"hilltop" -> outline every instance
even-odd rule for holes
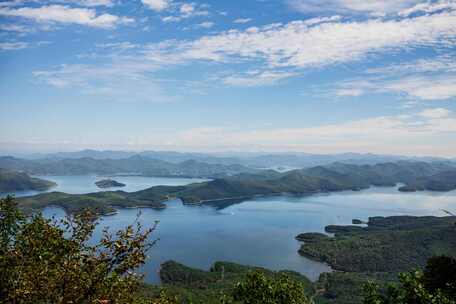
[[[21,172],[16,172],[0,168],[0,192],[10,192],[31,190],[35,190],[40,191],[47,190],[52,187],[57,185],[53,182],[37,178],[30,177],[28,174]]]
[[[322,274],[316,285],[325,292],[321,295],[328,299],[328,303],[361,303],[363,284],[367,281],[374,281],[383,286],[395,279],[398,273],[423,268],[430,257],[444,255],[455,257],[456,249],[456,217],[433,217],[394,216],[390,217],[370,217],[366,227],[356,226],[338,226],[330,225],[325,228],[326,232],[335,234],[335,238],[319,233],[305,233],[298,235],[297,239],[304,242],[298,252],[303,256],[329,264],[336,272]]]

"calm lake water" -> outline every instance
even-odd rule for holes
[[[353,218],[367,220],[369,216],[410,215],[445,215],[442,209],[456,211],[456,192],[440,193],[423,192],[415,193],[400,193],[394,188],[373,188],[360,192],[343,192],[302,197],[273,197],[250,200],[221,209],[209,206],[185,206],[178,200],[168,202],[168,209],[162,210],[142,209],[141,221],[147,227],[153,225],[154,221],[160,221],[158,228],[153,237],[161,239],[150,253],[150,258],[143,270],[148,282],[159,282],[157,271],[161,263],[171,259],[193,267],[208,269],[216,261],[229,261],[265,267],[276,270],[287,269],[298,271],[313,280],[317,279],[321,272],[331,271],[329,267],[302,257],[297,252],[300,245],[293,237],[302,232],[323,232],[326,225],[333,224],[350,224]],[[102,228],[107,226],[114,230],[120,229],[133,222],[138,211],[134,209],[121,209],[117,215],[103,217],[94,237],[99,239]],[[47,216],[54,214],[63,217],[63,211],[55,208],[49,208],[44,211]]]
[[[27,196],[45,192],[58,191],[73,194],[81,194],[104,191],[111,190],[120,190],[128,192],[133,192],[149,188],[150,187],[160,185],[164,185],[175,186],[206,181],[208,179],[186,178],[165,178],[157,177],[135,176],[111,176],[83,175],[78,176],[33,176],[57,183],[57,186],[45,191],[22,191],[14,193],[16,197]],[[118,188],[102,189],[96,186],[95,182],[106,178],[110,178],[127,185],[124,187]]]

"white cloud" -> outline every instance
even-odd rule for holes
[[[145,62],[141,59],[119,57],[113,63],[101,65],[75,64],[62,65],[54,69],[34,71],[33,74],[38,80],[60,89],[71,89],[68,94],[75,93],[85,95],[97,95],[100,99],[107,98],[112,101],[125,102],[146,102],[157,103],[174,101],[177,98],[173,96],[167,96],[162,89],[160,81],[150,74],[150,72],[157,70],[158,66],[152,63]],[[125,43],[124,44],[102,45],[98,47],[114,48],[131,44]]]
[[[206,11],[207,5],[199,5],[195,3],[182,3],[178,8],[176,15],[172,15],[163,17],[162,20],[164,22],[179,22],[184,19],[201,16],[207,16],[211,13],[207,10]]]
[[[181,14],[185,15],[189,15],[193,13],[194,13],[195,9],[194,5],[189,3],[185,3],[181,5],[180,9],[179,9]]]
[[[403,62],[388,66],[377,68],[373,68],[366,71],[369,74],[385,75],[385,74],[394,76],[421,73],[447,73],[456,72],[456,56],[449,54],[439,56],[432,58],[423,58],[410,62]]]
[[[398,115],[372,117],[364,119],[311,127],[293,128],[246,128],[210,126],[152,135],[148,138],[143,138],[135,142],[135,145],[147,147],[153,146],[157,143],[167,143],[167,148],[185,150],[222,151],[232,150],[245,151],[251,150],[262,151],[303,151],[311,153],[339,153],[348,151],[385,153],[390,154],[404,154],[413,155],[422,154],[446,156],[454,157],[454,152],[456,148],[456,116],[454,112],[438,108]]]
[[[406,94],[412,97],[419,98],[423,100],[439,100],[452,98],[456,97],[456,74],[451,77],[440,77],[436,78],[424,77],[412,77],[401,79],[385,84],[384,89]]]
[[[362,79],[345,81],[338,84],[333,90],[333,94],[337,96],[359,96],[367,94],[372,94],[393,93],[402,94],[407,98],[422,100],[426,101],[441,100],[456,98],[456,74],[450,74],[431,75],[419,74],[412,76],[404,76],[399,74],[397,77],[383,77],[379,76],[370,78],[366,77]]]
[[[418,115],[423,117],[433,119],[446,118],[450,116],[452,112],[447,109],[443,108],[434,108],[432,109],[426,109],[419,113]]]
[[[214,22],[206,21],[201,23],[200,23],[195,26],[197,28],[203,28],[207,29],[212,28],[215,24]]]
[[[363,95],[366,92],[362,89],[358,88],[341,88],[336,91],[336,95],[338,96],[345,97],[355,97]]]
[[[172,2],[171,0],[142,0],[142,3],[145,5],[149,8],[156,11],[162,11],[170,7]]]
[[[113,4],[114,4],[112,0],[80,0],[78,1],[81,5],[88,6],[113,6]]]
[[[207,60],[212,61],[227,61],[231,58],[257,60],[264,60],[269,67],[287,67],[300,68],[319,67],[331,64],[343,63],[362,59],[371,54],[396,51],[427,46],[446,46],[455,44],[456,36],[456,12],[444,12],[437,14],[397,20],[381,20],[377,19],[360,22],[348,22],[328,21],[309,26],[305,21],[297,21],[282,25],[276,24],[260,28],[253,27],[243,31],[237,30],[231,30],[217,35],[205,36],[194,41],[169,41],[166,48],[162,43],[159,48],[155,48],[156,54],[149,53],[151,57],[163,56],[176,59],[173,61]]]
[[[105,48],[117,50],[128,50],[137,48],[139,46],[136,44],[134,44],[130,42],[126,41],[127,42],[120,42],[106,43],[102,43],[96,44],[96,47],[101,48]]]
[[[121,17],[105,13],[98,15],[94,9],[82,8],[72,8],[67,6],[57,5],[50,5],[36,8],[34,7],[23,7],[14,9],[6,8],[0,8],[0,15],[21,17],[33,20],[39,22],[53,22],[69,24],[77,24],[102,28],[112,28],[119,24],[132,23],[133,19],[125,17]]]
[[[232,22],[238,24],[243,24],[251,22],[253,20],[250,18],[239,18],[237,19],[236,19]]]
[[[273,85],[278,84],[281,80],[292,77],[298,74],[291,72],[285,72],[263,71],[252,71],[245,74],[237,75],[233,75],[223,78],[223,83],[231,86],[246,87],[253,87],[260,86]]]
[[[383,15],[392,13],[396,13],[405,9],[409,8],[422,1],[423,0],[289,0],[288,3],[293,9],[305,13],[322,13],[335,12],[358,13],[367,13],[375,15]]]
[[[89,7],[104,6],[110,7],[114,5],[114,4],[113,0],[55,0],[52,2],[57,3],[61,3],[66,4],[73,3],[78,5],[81,6]]]
[[[410,8],[402,10],[399,13],[400,16],[408,16],[417,13],[428,13],[426,14],[432,13],[443,10],[455,10],[456,8],[456,1],[452,0],[441,0],[443,1],[432,2],[428,2],[420,3]]]
[[[31,32],[35,29],[21,25],[13,24],[0,24],[0,31],[16,32],[21,33],[26,33]]]
[[[0,42],[0,50],[6,50],[4,51],[14,50],[18,50],[26,48],[30,45],[29,44],[25,42]]]

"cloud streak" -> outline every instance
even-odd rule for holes
[[[134,22],[132,18],[118,16],[110,14],[98,14],[94,9],[84,8],[73,8],[68,6],[58,5],[47,5],[49,6],[35,7],[7,8],[0,8],[0,15],[11,17],[20,17],[33,20],[37,22],[59,23],[68,24],[76,24],[106,29],[108,28],[112,28],[120,24],[126,24]]]

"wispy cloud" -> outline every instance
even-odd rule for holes
[[[172,2],[171,0],[142,0],[142,3],[151,9],[159,12],[164,10],[170,7]]]
[[[452,98],[456,97],[456,75],[451,76],[450,78],[446,77],[431,78],[425,77],[412,77],[401,79],[385,84],[384,89],[400,93],[404,93],[411,97],[418,98],[424,100],[439,100]]]
[[[374,15],[383,15],[393,13],[397,13],[405,9],[410,8],[423,0],[384,0],[380,1],[374,0],[288,0],[288,3],[291,8],[304,13],[314,12],[323,13],[333,12],[346,13],[368,13]]]
[[[452,11],[406,19],[385,21],[377,19],[360,22],[346,22],[328,21],[314,25],[310,25],[305,21],[297,21],[282,25],[278,24],[259,28],[253,27],[243,31],[237,30],[232,30],[215,35],[203,37],[194,41],[168,41],[169,48],[162,47],[156,52],[156,56],[171,56],[180,60],[194,60],[227,61],[234,57],[245,60],[264,60],[266,65],[270,67],[284,67],[307,68],[347,62],[362,59],[372,54],[426,46],[453,45],[456,37],[456,13]]]
[[[184,150],[219,151],[235,150],[240,151],[250,150],[263,151],[302,151],[320,153],[339,153],[347,151],[406,154],[413,155],[422,154],[446,156],[453,156],[452,151],[456,150],[456,142],[448,140],[456,135],[456,117],[455,113],[443,108],[429,108],[421,111],[416,111],[405,114],[385,116],[380,116],[334,124],[329,124],[311,127],[293,128],[254,128],[246,129],[212,126],[165,132],[136,140],[134,144],[138,149],[151,147],[155,148]],[[163,143],[158,148],[157,143]]]
[[[448,55],[444,55],[433,58],[426,58],[408,62],[404,62],[383,67],[370,69],[366,71],[366,76],[356,79],[340,82],[333,90],[334,94],[341,97],[354,96],[360,96],[366,94],[396,93],[405,95],[407,99],[429,100],[427,101],[448,99],[456,97],[456,65],[454,56]]]
[[[14,50],[18,50],[26,48],[30,45],[29,44],[25,42],[0,42],[0,50],[9,51]]]
[[[35,7],[8,8],[6,7],[0,8],[0,15],[12,17],[20,17],[29,19],[39,22],[71,24],[76,24],[101,28],[112,28],[120,24],[125,24],[132,23],[134,19],[127,17],[121,17],[114,15],[105,13],[103,14],[97,14],[96,9],[82,8],[76,8],[60,5],[47,5],[49,6]]]
[[[13,24],[0,24],[0,31],[12,32],[23,33],[27,33],[32,32],[35,30],[31,28],[23,25]]]
[[[39,80],[60,89],[75,89],[82,94],[109,97],[111,100],[121,102],[146,102],[157,103],[168,102],[176,100],[175,95],[167,95],[163,90],[160,81],[152,76],[150,72],[158,69],[157,65],[150,63],[146,63],[141,60],[131,59],[127,61],[123,60],[117,60],[113,63],[101,65],[77,64],[63,65],[51,70],[34,71],[33,75]]]
[[[272,24],[261,27],[251,27],[244,30],[230,30],[192,40],[169,40],[158,43],[136,45],[125,43],[108,45],[113,53],[118,55],[119,50],[126,53],[116,61],[130,62],[132,57],[145,66],[139,72],[146,73],[176,65],[192,64],[200,62],[208,62],[223,63],[224,69],[229,64],[237,65],[243,63],[244,70],[238,70],[230,75],[218,79],[223,83],[232,86],[257,86],[274,84],[312,69],[319,69],[326,66],[353,62],[371,57],[424,47],[436,48],[454,46],[456,39],[456,11],[444,11],[428,15],[387,20],[375,18],[362,21],[345,21],[339,16],[315,18],[283,24]],[[395,79],[384,79],[375,82],[376,73],[387,74],[386,70],[382,71],[372,69],[367,72],[373,76],[366,76],[364,84],[360,85],[358,80],[342,82],[337,88],[336,96],[361,96],[365,91],[376,92],[383,92],[387,91],[401,93],[428,100],[451,97],[454,93],[454,77],[428,82],[424,89],[419,87],[427,80],[421,77],[409,77],[414,75],[405,75],[400,82]],[[447,65],[453,59],[442,56],[439,63],[422,61],[410,66],[404,64],[394,67],[405,70],[434,69]],[[200,24],[210,28],[213,23],[207,22]],[[251,70],[260,72],[248,74]],[[380,67],[384,69],[394,69],[390,67]],[[116,69],[122,66],[115,63]]]
[[[207,10],[208,6],[204,4],[198,4],[193,2],[191,3],[179,3],[174,10],[174,14],[162,17],[162,22],[179,22],[185,19],[202,16],[209,16],[210,12]]]
[[[253,20],[250,18],[237,18],[239,19],[235,19],[233,22],[233,23],[238,24],[243,24],[251,22]]]
[[[456,1],[452,0],[440,0],[442,1],[432,2],[428,1],[428,2],[419,3],[412,7],[403,10],[398,13],[401,16],[409,16],[416,13],[428,13],[426,14],[433,13],[439,11],[451,9],[452,10],[456,9]]]
[[[195,25],[195,28],[202,28],[207,29],[212,28],[215,24],[214,22],[206,21]]]
[[[297,73],[291,72],[267,71],[250,71],[244,74],[237,74],[229,76],[222,78],[223,83],[231,86],[244,87],[253,87],[262,86],[275,85],[279,83],[280,81],[297,75]]]

